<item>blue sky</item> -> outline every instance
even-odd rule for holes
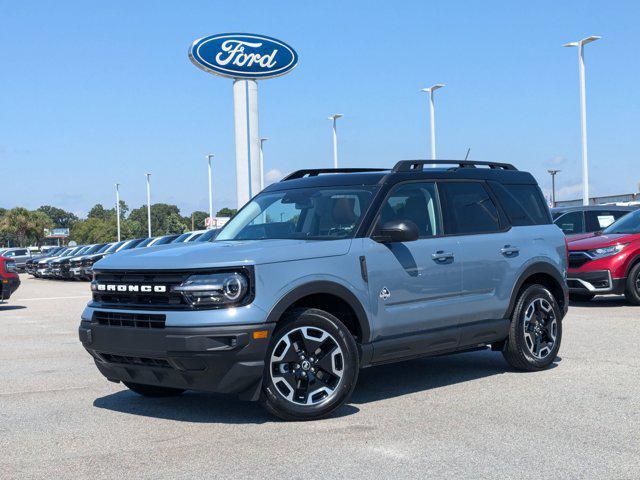
[[[270,139],[265,145],[265,168],[273,177],[302,167],[330,167],[332,153],[329,114],[339,112],[340,157],[342,166],[391,166],[399,159],[427,157],[428,149],[427,101],[418,89],[441,81],[448,86],[437,93],[438,158],[462,158],[470,146],[472,159],[510,162],[535,174],[544,190],[551,188],[547,168],[558,168],[559,199],[580,197],[580,145],[577,52],[561,45],[593,34],[604,38],[586,48],[589,146],[593,195],[636,192],[640,176],[637,141],[640,123],[639,64],[634,39],[640,19],[640,2],[426,2],[422,1],[390,2],[355,1],[295,2],[202,1],[18,2],[2,0],[0,4],[0,163],[3,173],[0,207],[56,205],[83,215],[94,203],[113,204],[113,182],[120,182],[122,198],[133,208],[145,204],[145,171],[152,172],[152,200],[179,204],[183,214],[207,207],[206,153],[214,152],[214,208],[235,204],[235,171],[231,81],[196,69],[187,58],[188,47],[198,36],[226,32],[260,33],[282,39],[299,51],[300,65],[289,75],[259,83],[260,134]]]

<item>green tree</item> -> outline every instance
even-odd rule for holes
[[[175,205],[171,205],[163,203],[159,203],[151,205],[151,222],[153,235],[163,235],[181,233],[190,228],[190,220],[188,221],[180,215],[179,208]],[[146,236],[147,232],[147,206],[141,206],[140,208],[134,209],[131,212],[128,219],[140,226],[139,236]]]
[[[6,212],[0,220],[0,233],[8,244],[10,242],[15,246],[26,246],[30,243],[40,243],[44,238],[44,230],[53,227],[53,223],[49,217],[41,212],[33,212],[21,207],[17,207]]]
[[[206,228],[205,223],[206,218],[210,215],[206,212],[202,211],[194,211],[192,215],[193,215],[194,221],[194,228],[197,230],[201,230]],[[189,219],[189,226],[191,223],[190,224],[191,221],[189,217]]]
[[[113,214],[113,219],[115,222],[115,218],[114,209],[110,211],[106,209],[100,204],[95,204],[90,210],[87,216],[87,219],[99,219],[107,221]]]
[[[233,209],[226,207],[224,207],[217,212],[216,216],[221,217],[230,217],[234,216],[237,212],[237,209]]]
[[[78,221],[78,217],[74,214],[53,206],[47,205],[43,205],[36,210],[48,216],[52,221],[55,227],[62,228],[71,228],[76,221]]]

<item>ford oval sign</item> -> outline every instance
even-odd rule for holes
[[[285,43],[276,39],[260,35],[234,33],[236,34],[221,34],[209,36],[196,40],[192,45],[189,51],[189,58],[198,67],[208,72],[227,77],[247,79],[262,79],[280,76],[286,74],[296,66],[298,61],[298,55],[292,48]]]

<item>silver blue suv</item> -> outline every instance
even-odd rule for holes
[[[212,242],[162,246],[124,252],[99,261],[94,267],[93,298],[81,316],[80,339],[101,372],[109,381],[122,382],[131,390],[144,396],[165,396],[195,390],[238,394],[242,399],[261,400],[272,413],[284,419],[303,420],[324,417],[348,401],[361,368],[419,357],[485,348],[501,351],[509,365],[524,372],[545,369],[556,359],[562,336],[562,321],[568,307],[566,246],[563,233],[554,223],[534,177],[505,163],[437,161],[439,167],[425,168],[434,161],[401,161],[392,169],[300,170],[265,189],[239,211]]]

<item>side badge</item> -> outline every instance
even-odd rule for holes
[[[380,292],[379,297],[383,300],[387,300],[391,295],[390,291],[385,287],[384,286]]]

